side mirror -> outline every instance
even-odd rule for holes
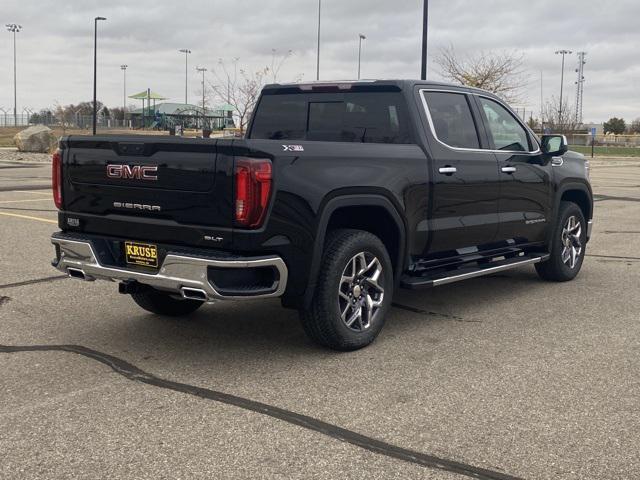
[[[563,135],[543,135],[541,141],[541,149],[544,154],[555,156],[560,156],[568,151],[568,143],[566,137]]]

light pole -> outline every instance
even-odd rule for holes
[[[427,50],[428,28],[428,0],[423,0],[423,22],[422,45],[422,49],[421,72],[421,80],[426,80],[427,76]]]
[[[17,84],[16,61],[16,33],[20,32],[23,26],[16,24],[6,24],[7,30],[13,33],[13,46],[14,54],[13,58],[14,84],[14,126],[17,126]]]
[[[94,71],[93,94],[93,135],[96,135],[97,119],[97,25],[98,21],[103,21],[107,19],[104,17],[95,17],[94,20]]]
[[[366,36],[360,33],[359,35],[359,39],[358,60],[358,72],[357,79],[359,80],[361,76],[361,58],[362,44],[362,40],[366,40]]]
[[[206,115],[205,104],[205,73],[207,69],[203,67],[196,67],[196,70],[201,73],[202,73],[202,102],[203,118],[203,122],[202,127],[204,131],[205,128]]]
[[[541,69],[540,74],[540,125],[541,135],[544,134],[544,112],[543,99],[543,72]]]
[[[123,64],[120,67],[123,72],[123,127],[125,126],[126,112],[126,71],[129,65]]]
[[[179,52],[185,54],[185,105],[188,104],[188,71],[187,73],[188,65],[188,54],[192,53],[191,50],[187,49],[180,49]]]
[[[318,0],[318,16],[317,39],[317,69],[316,80],[319,80],[320,62],[320,54],[321,22],[321,0]]]
[[[573,53],[571,51],[567,50],[559,50],[554,53],[562,56],[561,80],[560,91],[559,109],[559,113],[558,124],[562,125],[563,95],[564,72],[565,60],[565,55]]]

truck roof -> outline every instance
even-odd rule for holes
[[[438,82],[414,79],[363,79],[359,80],[328,80],[312,81],[297,83],[274,83],[265,85],[262,90],[280,90],[285,89],[287,90],[295,88],[301,90],[310,90],[315,87],[328,86],[340,86],[351,87],[355,86],[364,87],[371,86],[382,87],[387,86],[392,87],[396,87],[402,90],[412,89],[415,85],[451,88],[479,92],[486,94],[493,95],[492,93],[478,88],[443,82]]]

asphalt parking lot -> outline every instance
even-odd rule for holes
[[[360,351],[340,354],[317,348],[305,338],[295,312],[281,309],[278,301],[215,304],[202,308],[188,320],[171,320],[147,314],[106,282],[89,283],[65,278],[49,265],[54,253],[48,238],[57,229],[56,214],[48,188],[49,164],[0,160],[0,479],[118,478],[292,478],[353,479],[424,478],[631,479],[640,475],[640,160],[600,160],[593,162],[592,177],[596,200],[594,233],[580,277],[572,283],[555,284],[539,281],[532,267],[419,292],[399,291],[385,329],[374,345]]]

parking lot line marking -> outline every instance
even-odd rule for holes
[[[0,200],[0,204],[11,203],[15,203],[34,202],[40,202],[50,200],[48,199],[42,198],[39,198],[35,199],[31,199],[11,200]]]
[[[45,223],[58,224],[58,220],[52,220],[39,217],[17,214],[5,212],[0,212],[0,216],[1,215],[20,218],[38,221],[45,222]]]
[[[589,257],[606,258],[617,259],[626,260],[640,260],[640,257],[622,256],[604,255],[590,254],[586,254],[584,255]]]
[[[14,192],[25,193],[40,195],[45,196],[51,197],[51,193],[47,193],[31,190],[14,190]]]
[[[92,359],[109,367],[117,373],[130,380],[226,404],[271,417],[364,449],[371,452],[425,467],[454,473],[481,480],[522,480],[518,477],[438,457],[398,446],[337,426],[309,416],[300,414],[267,404],[226,393],[192,385],[167,380],[146,372],[120,358],[116,357],[79,345],[32,345],[18,346],[0,345],[0,353],[32,352],[39,351],[60,351],[74,353]]]
[[[13,185],[5,186],[0,186],[0,192],[18,192],[16,191],[24,192],[36,190],[51,190],[51,184],[41,184],[39,185],[22,185],[18,187]]]

